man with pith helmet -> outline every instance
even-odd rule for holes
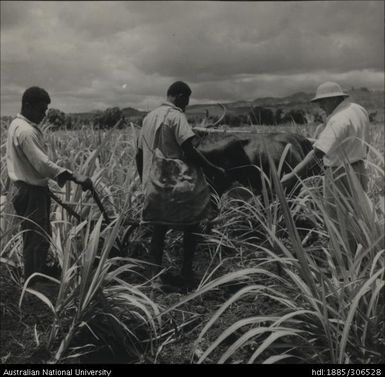
[[[318,87],[315,96],[311,101],[317,103],[327,116],[325,125],[313,145],[313,149],[300,164],[295,167],[292,172],[285,175],[281,180],[282,185],[287,185],[297,176],[302,177],[306,169],[317,163],[325,166],[324,193],[324,198],[327,211],[332,219],[337,220],[335,197],[336,189],[346,198],[352,200],[352,183],[346,169],[352,170],[365,192],[368,187],[368,179],[365,161],[368,150],[367,144],[369,139],[369,121],[368,112],[361,106],[348,100],[348,96],[336,82],[325,82]]]

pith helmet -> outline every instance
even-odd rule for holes
[[[336,83],[332,82],[326,82],[318,86],[315,97],[310,101],[312,102],[325,98],[344,96],[342,97],[348,97],[349,95],[343,91],[340,85]]]

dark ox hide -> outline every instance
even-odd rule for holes
[[[211,162],[225,169],[228,175],[229,180],[220,182],[211,180],[216,192],[220,195],[224,192],[236,181],[251,188],[257,194],[261,193],[262,187],[261,172],[255,166],[259,168],[268,175],[270,175],[270,169],[269,154],[277,169],[279,165],[281,157],[287,145],[290,144],[290,148],[286,155],[282,170],[282,175],[289,172],[312,150],[312,145],[310,141],[303,136],[298,134],[280,133],[270,133],[268,134],[241,134],[221,136],[217,134],[211,134],[204,136],[198,148],[205,156]],[[318,172],[312,171],[308,175],[318,174]]]
[[[203,153],[208,160],[226,170],[228,177],[226,181],[213,180],[212,177],[208,177],[213,189],[220,195],[221,195],[237,181],[243,185],[251,188],[256,195],[261,194],[262,190],[262,180],[261,170],[269,177],[271,176],[269,154],[277,170],[279,163],[287,145],[290,144],[290,148],[286,155],[285,161],[282,167],[282,174],[290,172],[312,149],[312,143],[302,135],[285,133],[270,133],[268,134],[241,134],[224,136],[216,134],[210,134],[203,137],[198,149]],[[315,229],[315,225],[310,219],[300,216],[294,219],[297,227],[303,235],[307,235],[309,230]],[[308,242],[314,242],[317,237],[315,232],[311,232]],[[312,171],[308,171],[307,176],[317,175],[321,171],[315,169]],[[288,191],[292,191],[289,186]]]

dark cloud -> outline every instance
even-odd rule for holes
[[[11,29],[16,28],[22,25],[23,23],[28,22],[29,10],[24,8],[20,6],[20,3],[13,1],[1,1],[1,31],[4,32]]]
[[[123,2],[105,1],[91,2],[55,1],[45,2],[23,1],[13,2],[1,1],[1,104],[3,113],[13,113],[18,110],[20,95],[27,86],[34,85],[46,87],[53,99],[52,105],[67,111],[84,111],[110,106],[151,108],[161,101],[169,84],[176,79],[183,79],[191,84],[195,101],[230,101],[268,95],[286,95],[293,91],[310,90],[324,80],[332,79],[346,86],[360,85],[383,90],[384,68],[384,40],[383,23],[384,3],[376,1],[248,2],[211,2],[165,1]]]
[[[218,12],[212,14],[212,18],[207,23],[216,27],[201,28],[194,26],[194,33],[188,28],[163,27],[163,33],[157,34],[155,42],[151,47],[137,56],[136,64],[149,73],[172,76],[177,75],[198,81],[205,80],[221,79],[240,72],[250,74],[275,73],[299,73],[305,70],[316,71],[322,69],[338,72],[367,68],[383,70],[384,63],[383,44],[384,44],[382,15],[378,11],[381,7],[381,3],[363,3],[351,4],[336,2],[323,4],[302,2],[285,4],[249,3],[240,5],[231,3],[224,4]],[[246,16],[243,20],[239,15]]]

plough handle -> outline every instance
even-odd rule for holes
[[[102,203],[98,194],[94,188],[93,186],[90,190],[93,198],[101,212],[107,224],[111,224],[111,220],[108,215]]]
[[[79,222],[83,220],[82,219],[80,215],[76,212],[68,205],[66,204],[53,193],[50,191],[49,190],[49,194],[52,199],[65,209],[66,209],[68,213],[76,218]]]

